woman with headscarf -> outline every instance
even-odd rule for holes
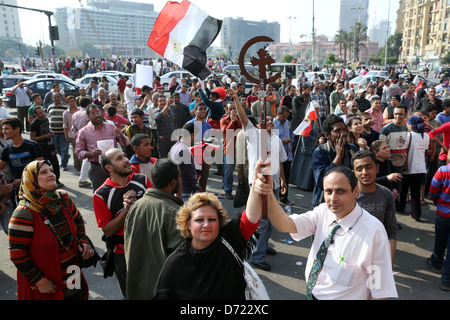
[[[179,84],[177,82],[177,78],[172,76],[171,81],[168,87],[169,93],[170,91],[170,95],[171,97],[176,90]]]
[[[410,146],[407,150],[408,156],[408,168],[404,171],[400,189],[400,197],[398,211],[404,212],[408,192],[410,189],[411,195],[411,201],[410,199],[411,210],[410,217],[420,223],[421,212],[420,191],[423,178],[427,171],[426,167],[425,156],[429,146],[430,139],[428,135],[425,131],[425,126],[423,118],[418,116],[413,115],[408,118],[406,122],[409,132],[406,144]]]
[[[9,246],[10,258],[17,268],[17,295],[19,300],[87,300],[89,291],[83,274],[79,268],[78,251],[82,252],[82,259],[87,259],[93,256],[94,252],[85,233],[83,218],[66,192],[59,192],[56,188],[56,178],[48,161],[43,160],[30,162],[24,169],[19,193],[20,203],[13,213],[9,226]]]

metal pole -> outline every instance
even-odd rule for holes
[[[385,67],[387,67],[387,54],[389,33],[390,25],[390,0],[389,0],[388,9],[388,23],[386,39],[385,44]]]
[[[51,16],[54,13],[46,13],[48,17],[49,27],[50,38],[52,51],[53,71],[54,70],[56,73],[56,60],[55,51],[54,40],[53,38],[51,28],[52,30]]]
[[[316,47],[315,39],[315,1],[313,0],[313,10],[312,27],[312,68],[311,72],[312,71],[314,70],[315,58],[315,45]]]

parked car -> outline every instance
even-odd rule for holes
[[[380,77],[389,78],[390,75],[389,74],[387,71],[373,70],[369,71],[365,76],[371,76]]]
[[[98,73],[94,74],[89,74],[79,79],[78,79],[74,82],[77,86],[85,88],[89,86],[91,80],[95,78],[97,78],[98,82],[100,82],[103,76],[106,76],[106,78],[108,82],[108,92],[113,92],[117,93],[118,91],[117,80],[114,76]]]
[[[450,77],[450,67],[439,67],[439,71],[438,75],[440,78],[443,74],[446,78]]]
[[[1,93],[3,89],[13,87],[17,84],[18,81],[21,80],[25,81],[30,79],[30,77],[29,76],[17,75],[4,75],[0,77],[0,91]]]
[[[415,79],[417,75],[419,82],[422,81],[432,85],[436,85],[440,84],[440,81],[436,79],[429,78],[425,78],[425,77],[419,74],[413,74],[413,79]],[[401,78],[402,78],[406,81],[408,74],[402,74],[398,77]]]
[[[66,97],[70,95],[77,96],[79,95],[79,89],[80,87],[72,82],[65,81],[65,80],[52,79],[30,79],[25,82],[33,93],[39,93],[43,99],[48,92],[52,90],[53,83],[58,82],[62,90],[64,90]],[[12,87],[4,89],[2,92],[4,97],[3,102],[3,106],[11,108],[15,108],[16,99],[14,94],[11,92],[13,88]]]
[[[229,65],[224,68],[223,73],[224,74],[230,73],[234,76],[232,77],[237,77],[239,80],[241,76],[241,70],[239,65]],[[246,71],[255,79],[259,79],[259,68],[251,65],[246,64],[245,67]],[[254,83],[253,83],[247,79],[246,78],[245,89],[250,89],[253,87]]]
[[[187,75],[189,75],[191,80],[192,79],[196,77],[193,74],[188,71],[172,71],[174,72],[169,72],[160,77],[161,81],[160,82],[164,87],[165,92],[169,91],[169,87],[172,77],[176,77],[178,84],[181,84],[181,79],[186,78]]]
[[[376,81],[374,80],[378,77],[383,80],[387,79],[387,77],[378,75],[376,76],[374,75],[370,76],[367,75],[363,76],[359,76],[352,79],[349,82],[350,87],[356,90],[361,86],[365,89],[369,81]]]
[[[73,82],[73,80],[65,75],[57,73],[39,73],[41,74],[37,74],[32,77],[34,79],[44,79],[49,78],[53,79],[64,80],[69,82]]]
[[[320,72],[308,72],[304,75],[308,78],[308,82],[312,84],[312,82],[314,81],[314,77],[316,73],[320,82],[330,81],[331,75],[330,73]]]

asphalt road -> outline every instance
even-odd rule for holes
[[[423,222],[419,223],[412,219],[406,214],[397,214],[397,218],[402,227],[400,231],[394,265],[394,275],[400,300],[450,300],[450,292],[443,291],[439,288],[440,276],[431,272],[424,261],[431,253],[434,242],[434,225],[435,207],[428,199],[426,204],[423,208]],[[269,272],[256,269],[265,285],[272,300],[305,300],[305,267],[311,243],[310,237],[299,242],[286,241],[291,239],[289,235],[280,233],[274,230],[270,244],[278,253],[274,256],[267,256],[267,260],[273,269]],[[78,188],[78,176],[72,165],[69,165],[70,171],[62,172],[61,181],[67,186],[63,189],[70,193],[85,220],[87,232],[100,253],[104,253],[105,247],[101,239],[102,232],[97,226],[92,208],[92,189]],[[115,278],[104,279],[101,267],[97,266],[84,270],[90,290],[90,300],[121,300],[121,295]],[[16,300],[16,269],[8,257],[8,244],[6,235],[0,231],[0,300]],[[295,204],[292,208],[293,213],[301,213],[311,209],[311,201],[312,193],[303,191],[291,185],[290,190],[290,198]],[[213,166],[211,170],[207,191],[215,193],[223,193],[221,177],[214,174],[216,170]],[[233,201],[224,199],[222,203],[232,217],[244,208],[233,209]],[[404,212],[408,212],[408,206]]]
[[[434,245],[434,221],[436,208],[430,200],[426,199],[426,205],[422,207],[422,222],[419,223],[409,217],[409,204],[404,213],[397,213],[397,219],[403,228],[398,233],[398,239],[393,271],[399,297],[398,300],[450,300],[450,292],[446,292],[440,289],[440,275],[431,272],[424,261],[430,256]],[[305,277],[305,267],[311,243],[310,237],[299,242],[291,241],[290,235],[279,233],[274,229],[269,245],[277,251],[277,256],[267,256],[267,262],[273,267],[270,272],[255,269],[263,281],[272,300],[304,300],[306,288]],[[72,158],[69,162],[69,171],[61,171],[61,181],[67,186],[63,189],[68,192],[81,212],[86,222],[86,231],[101,255],[105,250],[105,245],[101,240],[102,232],[97,226],[93,209],[91,188],[78,188],[78,175],[73,167]],[[102,268],[98,265],[83,271],[88,283],[90,291],[89,300],[121,300],[121,295],[116,279],[111,277],[104,279]],[[8,243],[6,235],[0,230],[0,300],[16,300],[16,269],[10,260],[8,254]],[[311,201],[313,193],[301,190],[291,185],[290,190],[290,200],[294,202],[291,213],[302,213],[312,209]],[[216,169],[212,166],[207,191],[214,193],[223,193],[221,176],[215,175]],[[235,215],[244,208],[233,209],[233,201],[224,199],[222,202],[231,217]],[[9,110],[12,115],[16,110]],[[237,186],[235,174],[235,187]]]

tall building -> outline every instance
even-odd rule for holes
[[[339,28],[347,32],[351,32],[351,27],[355,25],[355,23],[360,22],[367,26],[368,26],[368,22],[369,16],[368,12],[369,6],[369,0],[341,0],[340,7],[340,19]]]
[[[450,24],[450,2],[441,0],[405,0],[403,29],[401,63],[406,63],[413,66],[428,64],[435,68],[439,66],[441,58],[445,56],[449,51],[450,33],[449,22]]]
[[[89,43],[101,50],[102,56],[109,57],[113,55],[125,57],[156,57],[156,53],[147,46],[147,42],[159,13],[154,11],[154,5],[152,4],[115,0],[87,0],[87,7],[75,8],[67,7],[57,8],[55,16],[56,23],[59,29],[59,40],[57,44],[65,48],[76,48],[85,43]]]
[[[11,40],[17,42],[21,44],[23,42],[22,38],[19,18],[18,9],[4,6],[1,6],[1,4],[7,4],[17,6],[17,0],[1,0],[0,5],[1,9],[0,10],[1,15],[0,18],[0,40]]]
[[[374,25],[369,28],[369,38],[370,42],[377,42],[379,45],[381,47],[385,45],[387,37],[389,31],[389,37],[391,34],[391,30],[388,30],[389,24],[388,20],[386,19],[380,21],[377,25]]]
[[[234,59],[238,58],[242,48],[250,39],[259,36],[267,36],[274,40],[274,43],[279,43],[281,35],[280,30],[280,24],[277,22],[268,22],[264,20],[258,22],[245,20],[242,18],[232,18],[228,17],[223,20],[221,35],[221,42],[223,51],[226,52],[231,53],[231,58]],[[248,53],[250,55],[254,55],[257,49],[251,48]]]

